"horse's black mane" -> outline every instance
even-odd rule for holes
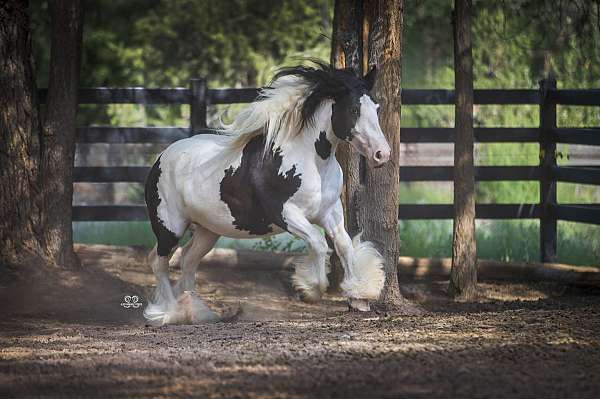
[[[301,125],[304,126],[309,123],[312,123],[314,115],[320,103],[326,99],[332,99],[336,100],[353,92],[359,95],[368,92],[365,82],[356,76],[354,72],[350,69],[336,69],[332,66],[321,61],[315,60],[310,60],[316,67],[302,66],[298,66],[283,68],[274,76],[273,81],[286,76],[296,76],[306,81],[309,85],[309,92],[301,107]]]

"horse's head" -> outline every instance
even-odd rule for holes
[[[373,101],[369,93],[375,81],[376,70],[374,67],[363,79],[364,85],[356,86],[348,90],[334,100],[331,120],[334,134],[339,138],[349,142],[362,155],[366,158],[369,166],[377,168],[383,166],[390,158],[391,150],[380,126],[377,112],[379,105]]]

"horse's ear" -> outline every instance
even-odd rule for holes
[[[371,91],[375,83],[377,73],[376,66],[374,66],[367,74],[363,79],[367,88],[368,91]]]

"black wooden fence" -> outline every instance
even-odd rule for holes
[[[538,203],[502,204],[476,204],[476,217],[483,219],[540,219],[541,260],[547,262],[555,260],[557,241],[557,220],[600,224],[600,204],[557,204],[556,182],[600,185],[600,166],[556,166],[556,143],[562,143],[600,146],[600,128],[556,128],[556,104],[565,105],[600,106],[600,89],[588,90],[557,90],[555,80],[541,81],[539,90],[475,90],[474,97],[475,104],[488,105],[540,105],[540,128],[475,128],[475,141],[482,143],[540,143],[540,164],[536,166],[476,166],[475,177],[477,181],[537,181],[540,187],[540,199]],[[79,127],[79,143],[168,143],[202,131],[206,126],[207,108],[209,104],[230,104],[252,102],[256,97],[258,89],[209,89],[204,79],[192,79],[188,88],[149,89],[143,88],[100,88],[80,89],[79,104],[190,104],[190,127]],[[149,167],[76,167],[74,174],[75,182],[111,183],[116,182],[144,182]],[[148,219],[144,206],[74,206],[74,221],[131,221]],[[453,217],[453,204],[400,204],[399,209],[400,219],[448,219]],[[424,181],[453,181],[453,166],[404,166],[400,172],[400,180],[405,182]],[[454,128],[401,128],[401,143],[452,143],[454,139]],[[454,92],[450,90],[416,90],[404,89],[401,102],[405,105],[454,105]],[[42,89],[42,102],[46,92]]]

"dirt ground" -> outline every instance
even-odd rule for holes
[[[552,283],[532,284],[482,282],[480,302],[468,304],[451,303],[444,297],[445,282],[402,281],[402,292],[423,309],[423,314],[415,316],[375,313],[350,313],[341,297],[329,296],[320,304],[309,305],[298,302],[289,284],[290,269],[275,269],[267,265],[213,265],[200,270],[197,283],[201,295],[213,309],[223,314],[242,307],[236,320],[191,326],[145,327],[141,309],[121,307],[125,295],[139,295],[143,303],[154,282],[141,251],[134,248],[99,246],[78,246],[84,265],[84,273],[45,273],[32,268],[31,273],[0,271],[0,397],[237,397],[403,397],[414,398],[453,397],[487,397],[600,398],[600,294],[597,290],[566,287]]]

